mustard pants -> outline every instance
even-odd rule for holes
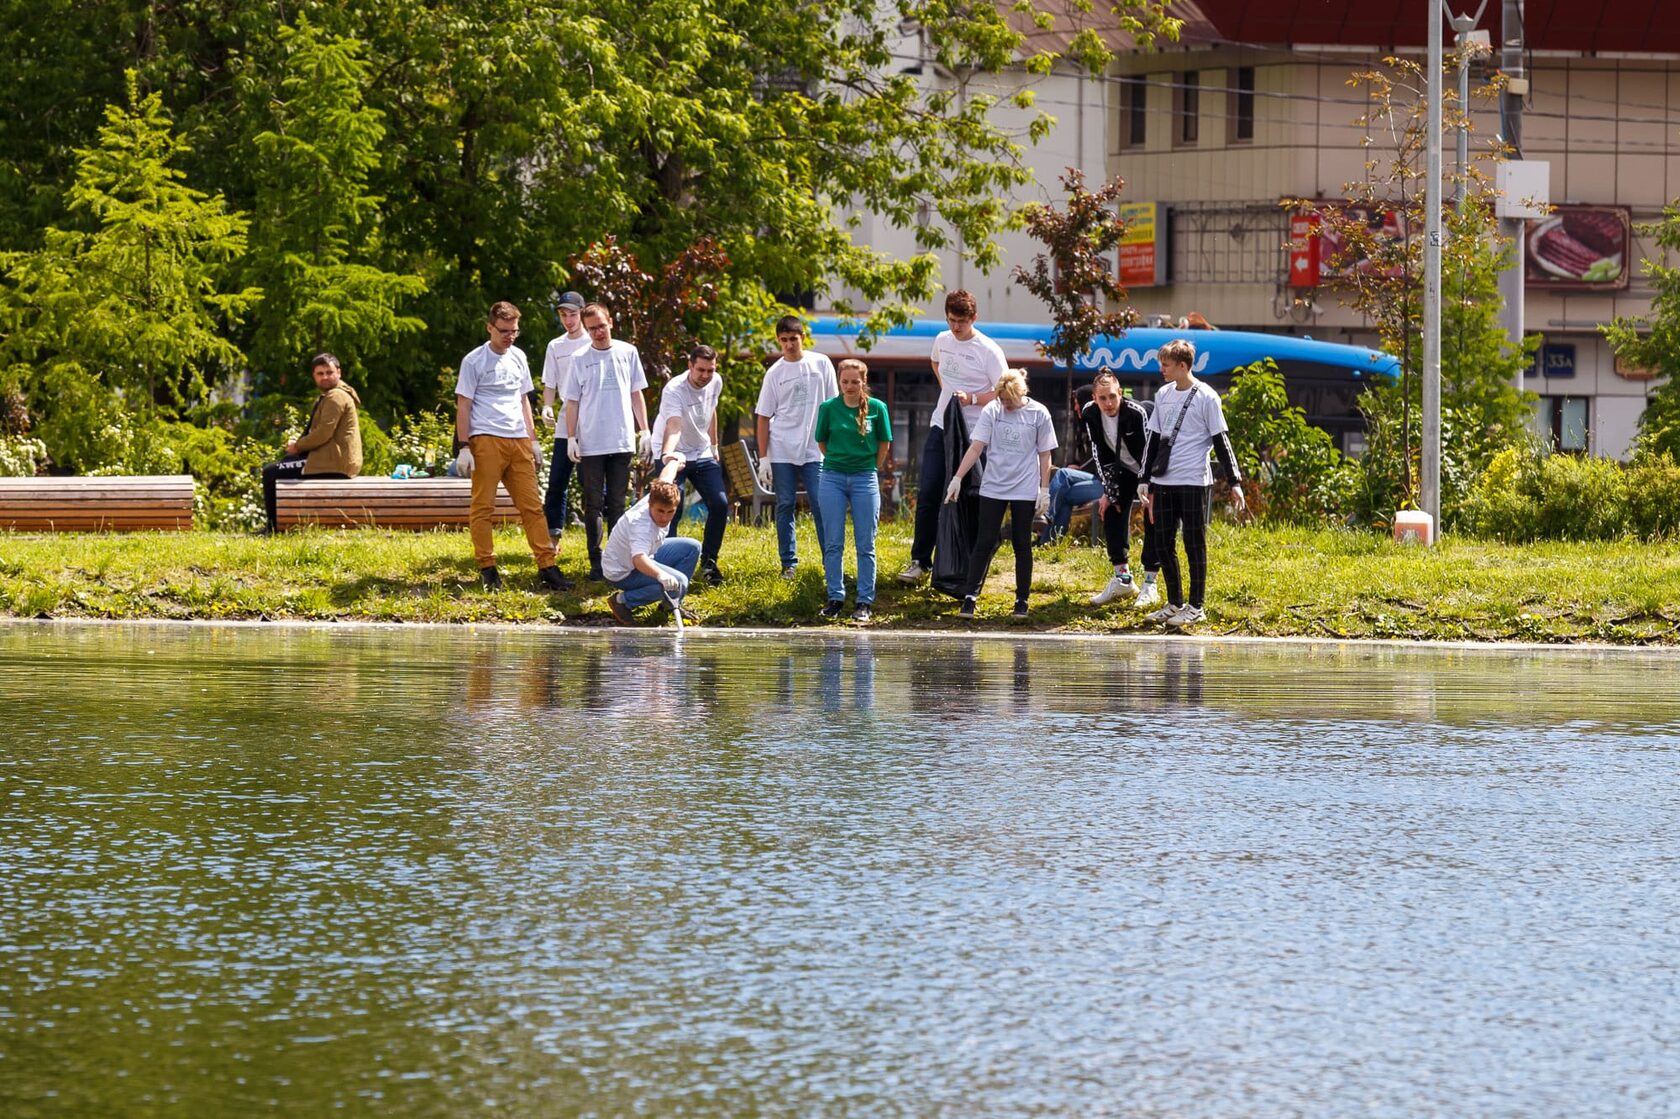
[[[536,473],[537,464],[530,440],[477,435],[468,441],[474,458],[469,519],[471,537],[476,559],[481,568],[495,565],[493,522],[498,484],[504,486],[520,515],[523,527],[539,570],[555,564],[555,550],[550,540]]]

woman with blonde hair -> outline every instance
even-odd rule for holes
[[[1011,368],[999,377],[995,388],[996,398],[985,405],[971,435],[970,445],[946,490],[945,501],[954,502],[961,492],[961,480],[984,453],[988,457],[979,488],[978,537],[970,558],[960,617],[973,618],[977,599],[998,544],[1003,517],[1008,512],[1015,559],[1016,600],[1013,614],[1019,619],[1027,616],[1032,574],[1032,522],[1035,516],[1048,510],[1051,453],[1058,445],[1052,420],[1046,408],[1028,396],[1025,371]]]
[[[837,365],[839,394],[823,403],[817,410],[813,437],[823,455],[816,500],[820,503],[821,543],[828,600],[821,613],[825,619],[838,618],[844,607],[844,581],[843,568],[846,513],[850,508],[857,561],[857,604],[851,620],[862,623],[871,620],[876,587],[875,545],[880,511],[879,473],[889,457],[892,434],[886,405],[869,394],[865,362],[848,358]]]

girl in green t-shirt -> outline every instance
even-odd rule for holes
[[[822,403],[817,412],[813,438],[824,454],[816,499],[821,512],[822,548],[828,600],[820,615],[828,619],[838,618],[844,609],[844,531],[848,506],[851,514],[857,563],[857,604],[851,616],[854,622],[870,621],[876,586],[875,544],[880,510],[879,472],[889,456],[892,437],[886,404],[869,396],[866,364],[858,359],[841,360],[837,369],[840,395]]]

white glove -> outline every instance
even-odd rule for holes
[[[757,475],[759,483],[766,491],[774,491],[774,476],[771,463],[766,459],[761,459],[758,464]]]
[[[1046,517],[1049,509],[1049,491],[1047,487],[1040,487],[1037,495],[1035,507],[1035,515],[1038,517]]]
[[[545,447],[541,440],[537,439],[532,439],[531,444],[534,458],[539,466],[545,461]]]
[[[582,456],[580,442],[575,436],[568,440],[567,447],[567,452],[569,460],[574,464],[580,463]]]
[[[651,463],[655,456],[655,447],[651,432],[645,430],[638,433],[638,452],[644,460]]]
[[[474,457],[469,446],[463,446],[458,453],[456,460],[456,472],[458,476],[470,478],[475,468]]]
[[[661,569],[659,581],[666,595],[675,598],[681,594],[683,589],[681,577],[675,572]]]
[[[552,404],[542,406],[541,417],[545,425],[552,426],[555,418],[555,411]]]
[[[953,477],[950,481],[945,492],[945,503],[951,503],[957,501],[961,490],[961,479],[957,477]]]
[[[1231,502],[1236,511],[1240,514],[1246,511],[1246,499],[1240,484],[1231,486],[1230,491]]]

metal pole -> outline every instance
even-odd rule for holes
[[[1460,117],[1457,133],[1456,166],[1457,181],[1455,194],[1457,210],[1462,213],[1468,205],[1469,197],[1468,183],[1469,67],[1469,34],[1474,26],[1474,18],[1455,17],[1452,22],[1457,34],[1456,41],[1459,53],[1458,80],[1458,110]]]
[[[1426,169],[1423,322],[1423,402],[1422,451],[1420,495],[1422,508],[1433,518],[1437,533],[1440,525],[1440,434],[1441,430],[1440,391],[1440,349],[1442,218],[1441,190],[1443,66],[1443,0],[1425,0],[1429,5],[1429,100]]]
[[[1509,345],[1515,348],[1523,345],[1525,329],[1525,275],[1526,269],[1523,238],[1526,223],[1516,218],[1500,218],[1498,235],[1511,246],[1512,258],[1510,264],[1500,275],[1499,285],[1502,307],[1502,320]],[[1521,0],[1502,0],[1500,67],[1507,78],[1527,81],[1524,65],[1524,40],[1523,7]],[[1525,95],[1508,91],[1501,95],[1502,138],[1517,160],[1522,158],[1522,116]],[[1515,378],[1516,389],[1524,390],[1524,368],[1519,366]]]

